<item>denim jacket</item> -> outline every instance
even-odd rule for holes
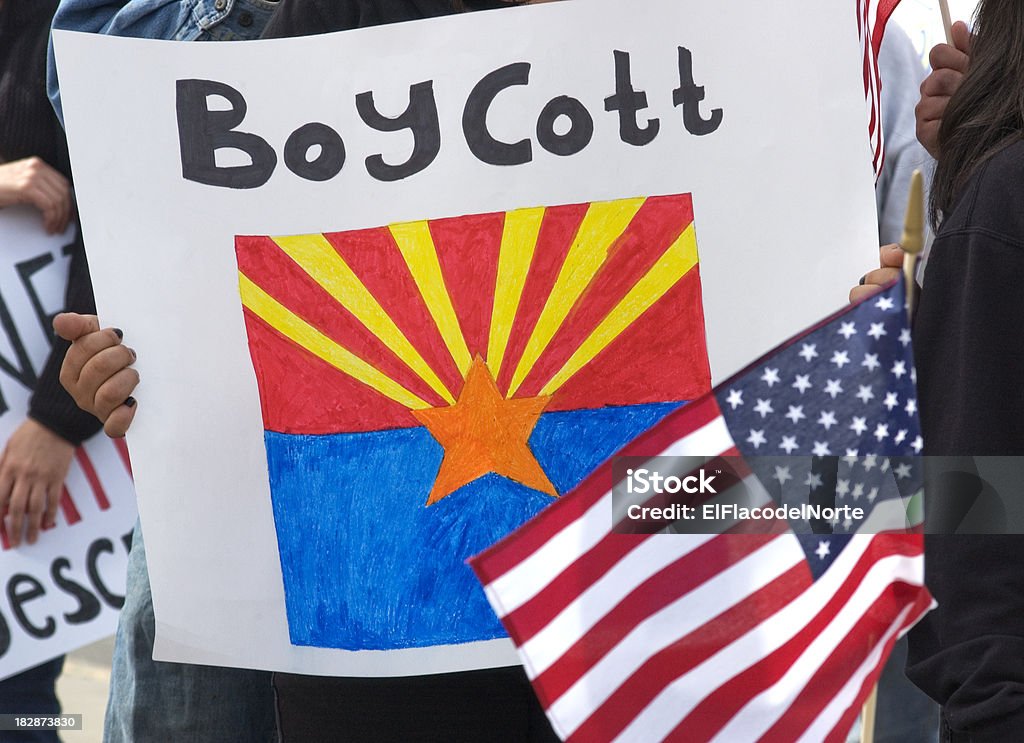
[[[186,41],[201,40],[242,40],[258,38],[278,5],[275,0],[61,0],[53,20],[52,29],[57,29],[131,37]],[[48,95],[58,116],[63,120],[59,88],[51,40],[48,56],[47,73]]]

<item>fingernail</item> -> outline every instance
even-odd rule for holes
[[[129,347],[126,347],[130,354],[133,362],[137,359],[137,355],[133,348]]]
[[[113,332],[116,334],[119,339],[123,339],[123,332],[121,329],[117,328],[112,328]]]
[[[135,406],[137,401],[133,396],[129,396],[124,402],[124,405],[130,408]]]
[[[864,285],[866,282],[866,274],[859,278],[859,285]]]

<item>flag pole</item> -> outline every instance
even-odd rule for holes
[[[949,45],[954,45],[952,34],[952,23],[951,16],[948,4],[948,0],[939,0],[939,6],[945,33],[946,40]]]
[[[920,170],[916,170],[912,173],[903,231],[900,241],[904,254],[902,270],[904,275],[906,291],[906,308],[908,319],[912,319],[917,260],[924,247],[924,230],[925,226],[923,186],[923,177]],[[874,733],[878,693],[877,683],[862,708],[860,743],[874,743]]]
[[[915,276],[918,258],[924,247],[924,236],[925,226],[924,203],[923,176],[920,170],[915,170],[912,175],[903,231],[900,244],[904,251],[903,267],[906,289],[906,305],[908,316],[912,317],[915,297]]]
[[[877,683],[863,706],[861,724],[861,734],[860,739],[861,743],[873,743],[877,703],[878,689]]]

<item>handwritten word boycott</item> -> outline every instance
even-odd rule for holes
[[[236,189],[258,188],[269,180],[279,161],[274,147],[259,134],[239,130],[248,109],[242,93],[224,82],[189,78],[176,82],[176,108],[183,178],[197,183]],[[409,104],[402,114],[391,118],[378,112],[372,91],[356,94],[355,104],[359,117],[368,127],[381,132],[411,131],[415,141],[407,161],[391,165],[378,153],[365,158],[366,171],[375,179],[386,182],[407,178],[429,167],[441,150],[441,130],[432,80],[410,85]],[[462,126],[467,146],[476,158],[489,165],[510,166],[526,164],[533,160],[533,141],[528,137],[512,143],[497,139],[488,128],[487,117],[495,98],[511,87],[529,85],[532,64],[518,61],[495,70],[483,77],[470,92],[463,111]],[[340,133],[324,123],[311,122],[294,129],[283,145],[283,160],[293,174],[311,181],[327,181],[340,173],[346,162],[346,149]],[[540,110],[536,124],[536,140],[544,150],[558,156],[572,156],[589,146],[594,133],[594,117],[579,99],[563,94],[552,99]],[[639,112],[648,107],[647,93],[634,89],[628,52],[614,51],[615,92],[604,99],[604,111],[618,114],[620,140],[630,145],[645,146],[654,140],[661,128],[657,117],[641,122]],[[678,47],[679,87],[672,92],[674,106],[681,108],[683,125],[690,135],[703,136],[715,132],[722,122],[723,110],[715,107],[706,118],[699,107],[705,96],[705,88],[694,83],[692,55],[686,47]],[[218,166],[215,153],[222,149],[240,150],[252,160],[246,165]],[[210,96],[224,98],[230,107],[226,110],[209,108]]]

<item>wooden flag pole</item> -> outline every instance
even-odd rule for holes
[[[954,45],[952,34],[952,23],[951,16],[948,4],[948,0],[939,0],[939,6],[945,33],[946,40],[949,45]]]
[[[911,178],[910,189],[905,217],[905,222],[900,244],[904,251],[903,270],[906,286],[906,303],[908,315],[912,316],[915,296],[915,275],[918,258],[924,247],[925,220],[923,178],[921,170],[915,170]]]
[[[877,683],[863,706],[861,722],[861,734],[860,739],[861,743],[873,743],[877,704],[878,688]]]
[[[918,258],[924,247],[924,232],[925,224],[923,182],[921,170],[915,170],[912,175],[903,231],[900,244],[904,251],[903,270],[906,288],[906,309],[908,317],[912,317],[914,297],[916,267]],[[878,693],[877,683],[862,708],[860,742],[865,743],[873,743]]]

